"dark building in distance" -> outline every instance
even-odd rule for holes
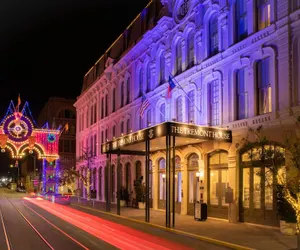
[[[60,164],[61,169],[68,168],[75,166],[76,157],[75,153],[76,141],[75,143],[76,135],[76,120],[75,109],[73,105],[76,100],[57,97],[50,97],[49,99],[39,114],[37,122],[42,128],[48,121],[49,128],[57,128],[60,126],[63,131],[59,139],[59,153],[61,165]],[[60,192],[65,192],[68,190],[60,190]],[[66,129],[66,123],[67,125],[68,129]]]

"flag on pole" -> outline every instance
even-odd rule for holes
[[[147,97],[143,94],[142,99],[140,110],[140,116],[143,117],[145,111],[148,107],[150,104],[150,103]]]
[[[171,98],[171,92],[176,86],[176,85],[173,80],[171,76],[169,76],[168,86],[167,97],[167,98]]]

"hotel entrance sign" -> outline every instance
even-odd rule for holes
[[[102,153],[116,153],[116,151],[120,150],[128,146],[147,141],[150,141],[160,137],[169,136],[182,137],[203,140],[214,140],[220,142],[232,142],[232,134],[230,130],[214,128],[212,127],[206,127],[188,124],[183,123],[171,122],[165,122],[149,128],[142,130],[120,137],[108,142],[104,143],[101,148]]]

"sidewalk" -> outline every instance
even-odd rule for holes
[[[235,244],[255,249],[263,250],[267,249],[276,250],[287,250],[296,248],[296,236],[285,236],[280,233],[279,229],[258,226],[241,223],[233,224],[223,220],[208,218],[205,222],[197,221],[191,216],[176,214],[175,219],[175,229],[189,233]],[[121,216],[136,220],[143,222],[145,221],[145,211],[133,208],[121,207]],[[164,227],[165,225],[165,211],[151,210],[150,213],[150,223],[153,224]],[[77,203],[77,199],[73,199],[72,203],[76,209],[77,204],[78,205],[93,209],[104,212],[105,210],[105,203],[96,202],[88,204],[86,200],[81,200],[79,204]],[[111,204],[111,214],[116,216],[116,205]]]

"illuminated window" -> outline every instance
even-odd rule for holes
[[[179,96],[176,101],[176,120],[179,122],[183,122],[183,112],[182,108],[183,110],[182,103],[182,96]]]
[[[219,85],[218,80],[215,80],[210,83],[210,122],[210,123],[212,126],[216,126],[220,124],[220,122],[219,115],[220,117],[219,110]]]
[[[243,68],[244,69],[239,69],[236,73],[236,118],[237,120],[244,119],[248,117],[248,104],[247,106],[248,99],[248,95],[246,89],[246,80],[245,69]]]
[[[212,14],[214,15],[210,18],[209,27],[209,55],[212,56],[218,53],[219,49],[219,44],[218,46],[219,41],[218,30],[218,19],[217,14]]]
[[[129,118],[127,121],[127,134],[129,134],[131,130],[131,121]]]
[[[270,20],[271,16],[271,13],[270,0],[257,0],[257,18],[258,30],[261,30],[269,26],[271,22]]]
[[[195,121],[195,91],[193,90],[188,93],[187,104],[187,111],[188,117],[187,122]]]
[[[161,103],[160,110],[160,122],[165,122],[165,103],[163,103],[162,105]]]
[[[181,73],[182,71],[182,44],[180,40],[179,40],[176,45],[176,58],[175,56],[176,64],[176,74],[174,75],[177,75]]]
[[[270,78],[270,60],[268,57],[257,62],[257,101],[258,115],[267,113],[272,112],[272,92]]]
[[[162,84],[165,82],[165,59],[163,51],[160,56],[160,64],[159,79],[159,83]]]
[[[195,33],[191,32],[190,33],[187,40],[187,64],[188,62],[187,68],[192,68],[190,67],[194,66],[194,34]]]
[[[247,37],[248,34],[247,29],[248,28],[247,25],[248,25],[247,20],[247,0],[237,0],[236,3],[236,29],[237,41],[240,41]]]

